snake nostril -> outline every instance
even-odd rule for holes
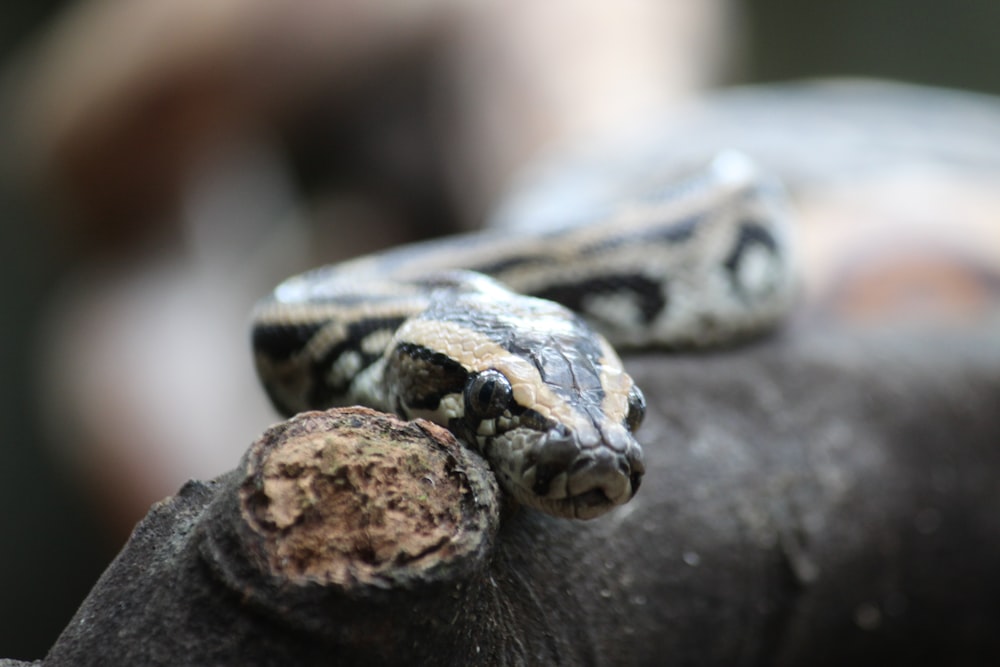
[[[619,471],[622,475],[627,477],[631,475],[631,467],[628,461],[623,457],[619,457],[617,466]]]
[[[619,455],[617,462],[617,467],[622,476],[628,479],[630,484],[630,494],[633,495],[638,491],[644,472],[644,467],[641,458],[633,457],[627,457],[623,455]]]
[[[593,465],[594,461],[592,457],[584,455],[585,456],[579,456],[573,463],[569,471],[572,474],[579,472]]]
[[[630,480],[633,496],[639,488],[645,471],[645,468],[641,449],[637,449],[626,457],[629,471],[628,475]]]
[[[633,472],[630,478],[630,482],[633,496],[637,492],[641,484],[643,473],[641,472]]]

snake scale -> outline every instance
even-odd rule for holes
[[[726,153],[656,190],[623,200],[593,222],[556,227],[531,233],[491,230],[412,245],[318,269],[287,279],[257,305],[253,318],[252,339],[257,371],[272,402],[284,414],[356,403],[441,424],[487,459],[504,490],[520,503],[560,517],[593,518],[633,498],[644,472],[642,449],[633,436],[645,413],[645,400],[612,347],[683,347],[722,344],[772,327],[788,311],[794,291],[793,256],[787,203],[781,187],[741,154]]]

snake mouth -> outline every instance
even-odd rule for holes
[[[641,448],[634,442],[623,452],[617,452],[605,446],[583,451],[574,446],[571,462],[566,465],[566,446],[549,446],[536,463],[525,471],[523,480],[531,489],[531,497],[524,500],[529,504],[559,516],[583,519],[595,518],[630,500],[639,488],[644,471]]]

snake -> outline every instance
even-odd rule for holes
[[[627,502],[637,493],[645,471],[643,450],[635,436],[647,410],[646,398],[625,368],[616,349],[650,348],[681,349],[723,345],[774,329],[789,310],[795,291],[795,259],[788,200],[780,182],[741,153],[727,152],[664,182],[618,198],[591,218],[530,229],[488,229],[407,245],[305,272],[281,282],[253,311],[251,334],[256,371],[273,405],[284,415],[358,404],[411,419],[424,418],[443,426],[487,461],[505,493],[513,502],[557,517],[591,519]]]

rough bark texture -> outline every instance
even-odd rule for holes
[[[955,665],[995,664],[1000,658],[1000,521],[1000,348],[985,335],[941,332],[919,336],[882,336],[799,325],[776,339],[720,354],[630,357],[629,368],[653,400],[642,434],[649,462],[645,484],[632,503],[591,523],[558,520],[524,509],[507,509],[496,524],[495,488],[481,478],[487,468],[438,431],[400,424],[368,411],[314,413],[268,433],[250,449],[241,468],[208,483],[193,482],[151,511],[43,662],[47,665],[352,664],[653,664],[784,665],[941,663]],[[384,514],[386,493],[412,500],[414,488],[434,491],[424,505],[407,505],[380,534],[381,546],[358,548],[363,515]],[[380,457],[380,446],[405,439],[410,465]],[[450,537],[414,556],[440,522],[448,523]],[[339,487],[332,480],[350,478],[366,460],[370,471]],[[361,447],[353,457],[343,446],[346,431]]]

